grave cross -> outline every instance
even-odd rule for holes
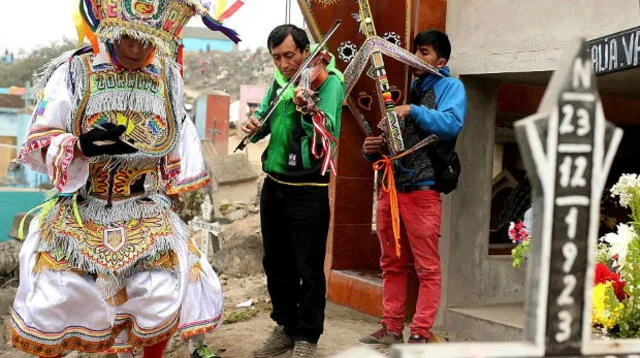
[[[593,73],[591,59],[587,58],[584,40],[570,43],[559,69],[553,75],[537,113],[515,123],[516,135],[532,185],[534,218],[532,249],[527,274],[527,292],[525,340],[521,342],[464,343],[393,346],[392,357],[496,358],[500,357],[529,358],[555,357],[560,358],[596,357],[601,358],[640,358],[640,340],[592,340],[591,319],[591,296],[594,272],[594,260],[597,238],[600,200],[611,164],[622,136],[622,131],[606,121]]]
[[[206,195],[202,205],[201,204],[202,218],[197,216],[192,219],[189,224],[194,233],[194,237],[196,240],[196,244],[206,258],[208,254],[211,245],[214,253],[218,252],[221,248],[219,237],[221,230],[220,224],[217,222],[212,222],[212,216],[213,206],[210,195]]]

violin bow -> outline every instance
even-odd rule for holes
[[[298,79],[299,79],[303,72],[319,53],[321,52],[328,41],[342,24],[342,20],[338,19],[334,23],[330,29],[318,44],[318,45],[313,53],[307,57],[296,73],[290,78],[286,86],[281,90],[279,95],[271,102],[265,114],[261,116],[260,125],[263,125],[273,113],[289,88],[295,85]],[[255,135],[256,134],[245,136],[235,149],[234,152],[245,149]]]

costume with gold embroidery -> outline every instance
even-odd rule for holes
[[[189,230],[172,208],[172,202],[167,196],[205,187],[210,181],[200,150],[198,135],[184,108],[180,65],[174,61],[181,45],[180,35],[185,24],[195,14],[201,15],[209,27],[223,32],[236,41],[237,35],[210,17],[206,9],[197,0],[80,0],[83,31],[93,44],[92,48],[65,54],[51,63],[35,86],[39,98],[24,145],[18,158],[31,168],[48,174],[56,188],[32,222],[20,253],[20,285],[14,302],[10,327],[12,342],[16,347],[31,354],[54,357],[69,349],[91,352],[130,349],[135,346],[151,346],[167,339],[179,328],[185,337],[216,328],[222,309],[222,294],[217,276],[189,238]],[[121,140],[133,149],[122,154],[87,156],[78,155],[79,138],[89,131],[109,126],[124,125]],[[157,51],[142,68],[131,70],[119,66],[111,48],[123,35],[153,45]]]

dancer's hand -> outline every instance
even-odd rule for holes
[[[123,142],[119,137],[126,131],[126,127],[123,125],[115,125],[111,123],[105,123],[99,128],[93,128],[87,132],[80,135],[78,141],[80,150],[85,157],[92,157],[102,155],[111,155],[128,154],[137,152],[137,149]]]

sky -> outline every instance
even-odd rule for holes
[[[28,51],[47,44],[67,38],[76,41],[77,37],[72,17],[75,8],[79,0],[32,0],[28,1],[2,0],[4,6],[0,14],[0,53],[4,53],[5,49],[17,53],[22,49]],[[232,28],[240,34],[242,41],[239,45],[241,49],[252,49],[265,46],[267,36],[271,29],[285,22],[287,0],[244,0],[244,6],[229,19],[224,22],[225,26]],[[292,0],[291,17],[291,23],[299,26],[303,26],[303,19],[296,1]],[[188,25],[204,27],[199,17],[195,17]],[[231,5],[234,0],[228,0],[226,4]]]

